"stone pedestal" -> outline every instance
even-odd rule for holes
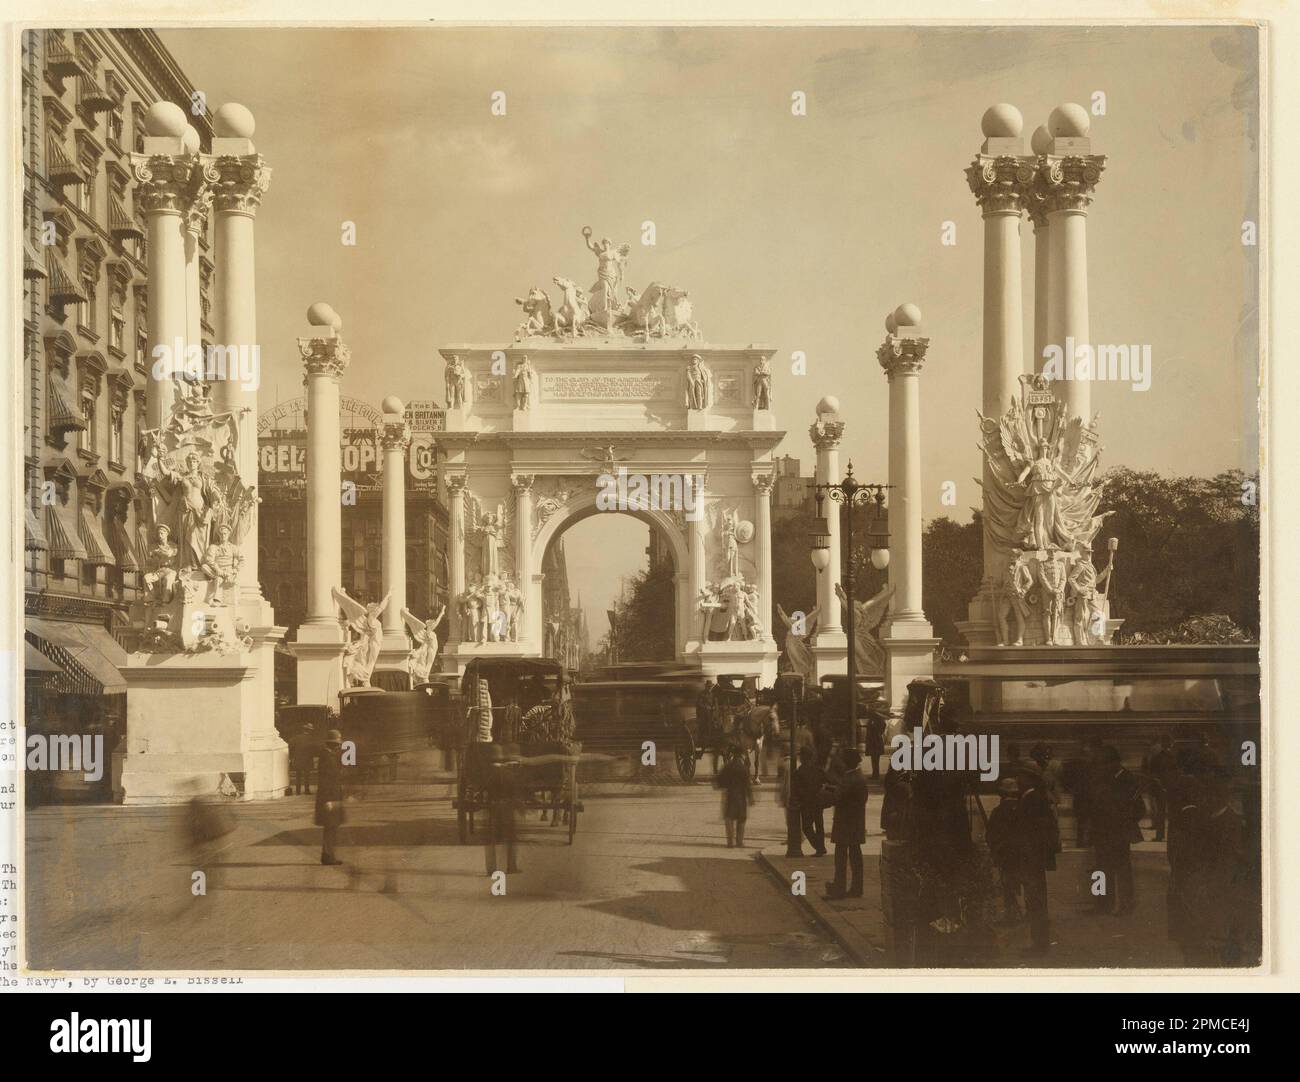
[[[273,666],[274,640],[266,635],[251,650],[240,649],[226,653],[130,653],[121,671],[128,687],[126,751],[114,769],[120,772],[120,800],[127,804],[180,804],[196,797],[219,795],[245,801],[280,797],[288,784],[288,749],[274,729],[274,719],[260,709],[259,670]]]
[[[344,688],[342,664],[344,637],[342,627],[335,621],[319,623],[304,623],[299,626],[296,639],[287,646],[297,661],[297,693],[296,700],[298,704],[323,704],[334,710],[338,710],[338,694]]]
[[[701,643],[697,655],[702,674],[713,679],[722,674],[754,675],[759,677],[759,686],[771,686],[776,680],[778,651],[774,642],[754,641],[713,641]]]
[[[919,677],[932,678],[934,673],[934,655],[943,640],[931,637],[891,637],[887,635],[880,638],[886,654],[885,690],[886,702],[891,710],[900,710],[906,703],[909,682]]]

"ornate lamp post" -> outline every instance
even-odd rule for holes
[[[850,460],[844,480],[814,485],[820,518],[825,519],[823,510],[826,497],[848,509],[848,514],[844,518],[847,558],[844,569],[844,590],[847,601],[845,615],[848,644],[847,661],[849,740],[857,745],[860,754],[866,754],[865,733],[857,727],[857,704],[858,700],[855,623],[853,549],[853,508],[858,505],[871,505],[873,509],[868,533],[872,566],[883,571],[889,564],[888,535],[886,530],[884,512],[885,493],[890,485],[860,482],[853,476],[853,467]],[[819,574],[829,567],[829,529],[824,527],[814,533],[811,555],[812,561]]]

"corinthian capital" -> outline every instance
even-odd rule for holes
[[[206,158],[203,171],[214,192],[216,208],[220,213],[233,213],[254,216],[270,183],[271,169],[259,153],[244,156],[225,155]]]
[[[889,335],[877,351],[877,359],[888,378],[892,379],[896,374],[919,375],[924,361],[929,342],[928,338]]]
[[[1096,186],[1105,167],[1105,157],[1101,155],[1073,155],[1060,157],[1047,155],[1040,157],[1037,167],[1037,188],[1042,194],[1045,213],[1060,211],[1085,212],[1092,201]]]
[[[757,495],[762,496],[769,496],[775,484],[775,474],[771,472],[753,474],[751,479]]]
[[[516,494],[526,494],[531,492],[535,479],[535,475],[527,474],[512,474],[510,480]]]
[[[187,213],[196,195],[203,190],[202,174],[193,156],[132,154],[130,160],[136,185],[135,201],[144,213]]]
[[[809,434],[811,440],[817,450],[832,450],[839,446],[842,438],[845,426],[845,422],[819,419],[810,427]]]
[[[1026,206],[1028,194],[1034,178],[1033,161],[1010,155],[993,156],[980,154],[965,171],[968,183],[985,216],[996,214],[1019,214]]]
[[[395,421],[383,423],[380,435],[381,444],[383,451],[390,451],[394,450],[405,451],[411,443],[412,435],[410,425],[404,421]]]
[[[324,375],[338,380],[350,362],[350,350],[340,338],[298,338],[299,351],[303,358],[307,376]]]

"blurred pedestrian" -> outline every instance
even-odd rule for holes
[[[311,722],[306,722],[299,733],[292,737],[290,743],[290,758],[296,795],[311,795],[311,778],[314,762],[321,749],[320,741]]]
[[[999,802],[988,817],[987,840],[991,858],[998,872],[1003,904],[1002,924],[1016,924],[1025,918],[1020,904],[1019,841],[1018,817],[1019,803],[1019,789],[1015,778],[1004,778],[998,783]]]
[[[886,718],[875,710],[871,710],[866,722],[866,734],[865,739],[867,756],[871,766],[871,776],[873,780],[879,780],[880,776],[879,759],[885,753],[884,739],[886,728]]]
[[[489,812],[489,828],[485,851],[486,874],[490,876],[500,869],[497,860],[499,846],[505,849],[507,875],[521,872],[516,862],[516,841],[517,837],[519,749],[516,745],[484,744],[474,750],[487,758],[486,790]]]
[[[336,729],[330,729],[319,753],[317,768],[317,786],[315,822],[323,828],[321,863],[325,865],[338,865],[343,863],[336,855],[338,831],[344,820],[344,799],[342,779],[342,747],[341,732]]]
[[[1148,757],[1145,767],[1150,780],[1150,789],[1153,799],[1152,819],[1155,830],[1155,841],[1165,841],[1170,811],[1170,795],[1179,774],[1172,735],[1166,734],[1161,737],[1157,747]]]
[[[1020,796],[1015,820],[1017,844],[1017,865],[1030,927],[1031,943],[1024,953],[1032,955],[1044,955],[1050,950],[1050,925],[1047,890],[1046,873],[1056,869],[1056,855],[1060,850],[1059,831],[1047,794],[1042,774],[1035,764],[1026,766],[1021,772],[1019,782]]]
[[[803,835],[814,846],[814,856],[826,856],[825,837],[823,791],[826,780],[825,772],[818,762],[815,749],[811,746],[801,746],[799,750],[799,764],[794,773],[794,793]]]
[[[748,765],[740,748],[733,744],[726,748],[726,761],[715,777],[713,785],[723,791],[722,811],[726,827],[727,847],[744,847],[744,834],[749,805],[753,803],[753,794]]]
[[[1135,888],[1130,847],[1133,842],[1143,840],[1139,822],[1144,808],[1137,779],[1123,767],[1118,750],[1109,744],[1102,748],[1100,759],[1101,770],[1093,807],[1093,840],[1097,869],[1104,874],[1104,894],[1097,897],[1096,908],[1098,912],[1122,915],[1132,912],[1136,904]]]
[[[831,837],[835,845],[835,880],[826,890],[824,895],[830,900],[863,896],[863,864],[861,847],[866,837],[865,810],[869,795],[867,779],[860,770],[861,757],[855,748],[842,748],[839,753],[839,769],[831,793],[834,809]]]

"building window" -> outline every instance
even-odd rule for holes
[[[76,185],[76,204],[79,209],[87,214],[93,214],[93,183],[89,180]]]
[[[110,424],[110,462],[119,465],[123,463],[124,427],[124,412],[120,409],[115,409],[111,411]]]
[[[109,340],[109,346],[120,352],[124,351],[124,341],[126,321],[120,310],[114,310],[110,317]]]
[[[140,325],[136,330],[135,343],[135,368],[143,374],[147,372],[146,358],[148,351],[148,342],[147,329]]]
[[[124,124],[122,115],[118,112],[114,111],[109,114],[108,121],[108,138],[116,145],[120,147]]]
[[[80,450],[91,454],[95,453],[94,440],[96,400],[93,391],[87,390],[82,393],[81,403],[82,411],[85,421],[85,428],[78,434],[78,446]]]
[[[95,291],[88,282],[85,284],[86,300],[77,302],[77,319],[78,327],[94,334],[96,330],[96,318],[95,314],[96,304]]]

